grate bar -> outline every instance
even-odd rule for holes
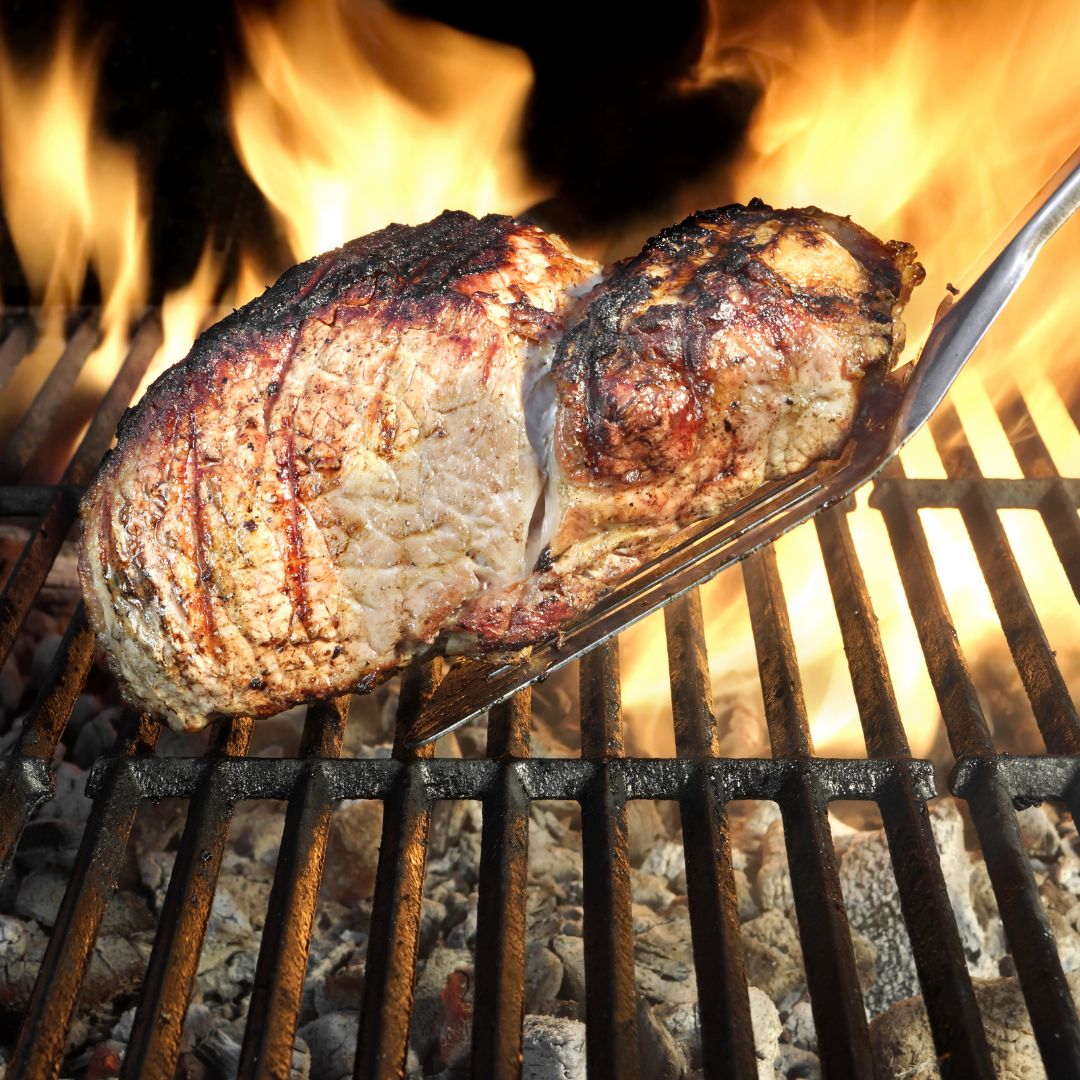
[[[485,800],[480,861],[475,973],[474,1015],[482,1021],[473,1025],[472,1074],[477,1080],[507,1080],[521,1076],[526,946],[529,810],[528,798],[515,771],[503,766],[495,785]],[[531,689],[525,689],[490,712],[487,754],[490,759],[514,760],[528,757],[531,713]]]
[[[403,677],[398,710],[394,754],[398,761],[408,763],[384,803],[381,845],[375,881],[355,1068],[356,1080],[394,1080],[404,1074],[407,1057],[431,812],[431,804],[418,773],[420,762],[433,756],[434,745],[407,751],[404,744],[405,733],[437,687],[442,673],[440,662],[409,669]]]
[[[1028,477],[1022,478],[980,477],[977,481],[951,475],[947,478],[905,477],[901,479],[887,472],[875,481],[875,487],[887,490],[892,484],[899,483],[921,508],[930,509],[956,508],[975,481],[984,488],[987,498],[996,509],[1022,509],[1041,510],[1048,499],[1059,493],[1064,503],[1074,511],[1080,506],[1080,480],[1073,478]]]
[[[253,984],[237,1074],[243,1080],[258,1077],[288,1079],[304,980],[330,825],[332,803],[322,770],[308,767],[289,801]],[[340,753],[351,700],[346,696],[308,708],[299,754],[302,759],[336,759]]]
[[[140,329],[112,386],[99,406],[91,423],[62,479],[62,486],[57,487],[52,500],[36,524],[0,596],[0,667],[7,658],[19,629],[47,575],[77,515],[78,503],[70,489],[88,482],[148,364],[160,339],[160,329],[155,321],[147,320]]]
[[[581,799],[583,861],[587,1071],[590,1077],[632,1079],[640,1075],[636,992],[634,970],[632,903],[624,787],[607,766],[608,759],[623,757],[623,745],[618,646],[612,639],[583,657],[580,663],[580,692],[582,756],[600,762],[598,772]]]
[[[0,794],[0,874],[9,866],[21,833],[34,811],[53,791],[51,774],[46,788],[34,790],[18,782],[17,769],[19,763],[31,761],[51,764],[55,750],[88,674],[93,658],[93,636],[86,622],[83,607],[80,603],[68,626],[24,725],[17,747],[9,766],[9,774]]]
[[[1080,1075],[1080,1026],[1047,917],[1041,904],[1007,787],[995,769],[987,768],[980,781],[968,786],[966,796],[987,865],[1040,1052],[1053,1075]],[[993,742],[951,620],[917,508],[897,485],[880,504],[898,563],[898,568],[956,759],[985,758],[989,767],[994,757]]]
[[[72,873],[48,943],[8,1069],[10,1075],[33,1080],[54,1080],[60,1074],[67,1038],[104,914],[117,888],[121,867],[138,806],[139,794],[130,771],[114,770],[91,808]],[[144,717],[132,722],[132,732],[118,740],[119,753],[132,756],[152,752],[159,732],[158,724]]]
[[[1004,784],[1015,806],[1021,808],[1036,805],[1046,801],[1071,803],[1076,797],[1076,789],[1080,780],[1080,757],[1066,756],[1011,756],[1003,758],[970,758],[957,763],[952,771],[949,781],[950,790],[958,797],[966,799],[982,771],[992,765],[997,776]]]
[[[37,335],[37,329],[32,317],[22,317],[16,321],[0,345],[0,394],[6,388],[19,365],[32,348]]]
[[[943,1077],[958,1080],[995,1075],[960,936],[953,915],[926,806],[913,787],[911,775],[900,771],[888,795],[879,801],[904,917]],[[872,603],[853,544],[844,508],[838,506],[817,517],[816,524],[868,750],[871,755],[910,758],[910,750],[899,713]]]
[[[1014,383],[1009,399],[998,411],[1026,480],[1045,480],[1050,482],[1050,489],[1038,505],[1048,532],[1076,598],[1080,602],[1080,521],[1077,516],[1075,503],[1071,502],[1063,480],[1059,475],[1051,455],[1037,428],[1023,396]]]
[[[936,691],[953,755],[957,759],[994,753],[992,737],[981,708],[971,675],[947,606],[927,540],[918,515],[918,505],[902,484],[876,484],[869,503],[882,512],[892,548],[896,554],[898,570],[933,685]],[[888,478],[898,480],[904,478],[903,465],[897,458],[887,469]]]
[[[686,782],[680,802],[692,942],[697,983],[704,1072],[707,1080],[728,1076],[753,1080],[758,1076],[731,848],[729,824],[724,804],[699,764],[699,773]],[[719,750],[699,590],[695,590],[673,601],[665,610],[665,615],[673,721],[678,756],[700,764],[717,757]]]
[[[173,1080],[179,1055],[182,1030],[202,948],[237,793],[219,775],[211,772],[193,797],[172,872],[120,1075],[126,1080]],[[212,752],[237,757],[246,753],[253,721],[243,716],[222,722],[213,734]]]
[[[722,799],[778,799],[793,776],[812,773],[829,799],[878,799],[898,772],[911,772],[922,798],[934,797],[933,767],[929,761],[824,759],[797,760],[721,758],[707,762],[708,776]],[[305,765],[287,758],[213,760],[189,758],[119,760],[108,756],[95,763],[87,782],[87,793],[94,795],[110,768],[132,770],[143,798],[190,798],[209,774],[217,774],[250,799],[289,799]],[[694,762],[678,759],[619,759],[604,762],[569,759],[516,760],[506,766],[516,773],[529,799],[581,800],[602,769],[612,773],[624,787],[628,799],[679,799],[698,770]],[[435,759],[417,761],[412,774],[429,801],[444,799],[484,799],[498,781],[502,766],[490,760]],[[393,792],[407,768],[403,762],[374,758],[316,763],[327,779],[332,799],[385,799]]]
[[[0,517],[38,517],[47,512],[57,493],[57,485],[43,485],[20,484],[16,485],[0,485]],[[76,501],[80,498],[83,489],[75,487],[68,487],[63,489],[66,496]]]
[[[112,440],[117,426],[162,343],[162,328],[157,314],[151,311],[137,325],[124,361],[94,415],[88,428],[64,474],[62,484],[84,486],[90,482]]]
[[[838,1075],[873,1077],[874,1067],[866,1019],[828,819],[826,795],[811,771],[794,776],[780,799],[791,879],[808,984],[823,1068]],[[811,758],[813,751],[796,657],[774,548],[770,545],[743,562],[743,572],[758,660],[768,728],[774,757]]]
[[[91,352],[98,343],[100,336],[97,319],[93,313],[85,312],[79,316],[80,320],[74,331],[67,339],[64,349],[30,406],[9,438],[0,457],[0,482],[10,482],[21,475],[44,441],[57,414],[70,393]]]
[[[1020,572],[997,511],[989,502],[981,485],[976,483],[961,502],[960,509],[1003,630],[1048,749],[1052,754],[1071,754],[1080,752],[1080,720]],[[936,446],[948,471],[967,477],[979,477],[978,465],[955,408],[947,401],[930,424]]]

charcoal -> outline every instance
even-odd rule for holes
[[[762,910],[748,876],[745,870],[735,869],[733,875],[735,884],[739,918],[741,922],[746,922],[762,914]]]
[[[25,919],[34,919],[43,927],[52,927],[66,888],[67,874],[57,867],[45,867],[27,875],[21,880],[14,904],[14,913]]]
[[[697,1004],[689,1002],[674,1006],[654,1006],[654,1014],[661,1020],[680,1048],[689,1069],[698,1070],[702,1065],[702,1056],[700,1022]]]
[[[794,902],[782,822],[777,816],[768,826],[761,837],[761,863],[757,878],[757,895],[762,910],[783,912],[792,907]]]
[[[330,1012],[336,1011],[326,992],[326,983],[331,974],[340,967],[347,966],[355,955],[355,949],[349,942],[331,941],[320,935],[313,937],[302,994],[298,1023],[303,1024]],[[356,1009],[359,1004],[355,1003],[351,1006]]]
[[[657,844],[667,842],[667,829],[655,803],[647,800],[629,800],[625,806],[628,835],[628,853],[631,866],[639,869]]]
[[[778,1080],[822,1080],[823,1075],[820,1061],[816,1054],[803,1048],[781,1042],[777,1049],[777,1055],[772,1064],[773,1076]]]
[[[768,995],[752,985],[749,989],[749,1003],[755,1046],[755,1054],[758,1064],[758,1072],[760,1080],[773,1080],[773,1062],[776,1058],[782,1026],[777,1009]]]
[[[217,1077],[234,1077],[238,1069],[240,1056],[240,1044],[219,1028],[214,1027],[195,1045],[194,1054],[208,1069],[211,1075]]]
[[[952,910],[972,973],[978,976],[988,976],[996,967],[996,959],[974,909],[971,894],[971,876],[972,857],[965,845],[963,820],[954,800],[941,800],[931,806],[930,817],[941,866]]]
[[[584,912],[580,906],[568,904],[558,907],[558,913],[560,920],[559,933],[566,935],[581,937],[583,933]]]
[[[585,1080],[586,1068],[585,1025],[578,1020],[548,1016],[527,1015],[524,1019],[522,1080]]]
[[[109,1039],[101,1042],[94,1047],[85,1066],[85,1074],[86,1080],[105,1080],[119,1075],[124,1056],[125,1047],[122,1043]]]
[[[687,1062],[682,1049],[662,1022],[658,1019],[650,1005],[639,995],[637,1001],[637,1021],[641,1075],[652,1080],[679,1080],[687,1072]]]
[[[1050,818],[1045,809],[1039,806],[1033,806],[1019,811],[1017,817],[1025,847],[1031,857],[1045,863],[1054,863],[1062,854],[1062,843],[1056,825]]]
[[[801,948],[796,930],[787,917],[777,911],[766,911],[761,916],[742,925],[740,931],[748,979],[751,985],[760,989],[785,1013],[807,992],[803,969]]]
[[[696,1000],[697,990],[694,973],[689,920],[685,914],[658,922],[635,937],[635,962],[639,991],[652,1003],[674,1004]]]
[[[542,1003],[555,998],[559,991],[564,979],[564,965],[561,959],[550,949],[539,943],[533,943],[526,948],[524,1008],[526,1012],[536,1012]]]
[[[33,920],[23,920],[11,915],[0,915],[0,1009],[12,1012],[18,1012],[26,1007],[47,941],[46,935]]]
[[[46,867],[60,867],[68,874],[73,867],[83,830],[79,824],[55,818],[39,817],[28,823],[21,836],[14,860],[18,871],[24,874]],[[0,886],[0,890],[17,884],[9,874]],[[5,905],[0,898],[0,910],[10,910],[10,905]],[[13,900],[16,889],[12,887],[11,894]]]
[[[654,844],[641,862],[640,869],[647,873],[659,875],[672,884],[685,876],[685,856],[683,844],[665,839]]]
[[[315,982],[313,988],[315,1010],[320,1015],[334,1012],[358,1010],[362,1001],[365,967],[365,957],[362,951],[353,948],[348,951],[332,969],[322,972]]]
[[[327,1014],[303,1026],[297,1033],[308,1049],[310,1058],[310,1075],[321,1080],[351,1080],[356,1050],[359,1014],[351,1011],[340,1011]]]
[[[1048,878],[1039,888],[1045,910],[1055,937],[1063,969],[1067,974],[1080,969],[1080,900],[1073,894],[1063,889]]]
[[[323,890],[328,898],[347,904],[372,894],[379,851],[378,839],[381,835],[382,805],[376,801],[351,800],[341,803],[333,815],[327,842],[326,864],[335,870],[324,877]]]
[[[114,711],[100,713],[83,724],[75,737],[70,756],[73,763],[84,769],[89,769],[96,759],[110,751],[116,741],[116,729],[113,722],[117,715]]]
[[[993,1063],[999,1077],[1039,1077],[1045,1074],[1019,984],[1015,977],[988,980],[973,980]],[[913,998],[895,1004],[873,1020],[870,1027],[873,1050],[881,1071],[886,1075],[901,1075],[912,1080],[929,1080],[938,1076],[936,1053],[922,999]],[[1074,1000],[1080,997],[1080,971],[1074,971],[1067,977]]]
[[[660,876],[631,868],[630,875],[632,895],[636,903],[643,904],[655,911],[660,912],[665,911],[675,899],[675,895],[668,886],[666,879]]]
[[[456,1006],[455,988],[460,980],[467,989],[466,1004],[470,1002],[473,979],[473,958],[471,952],[438,945],[432,951],[416,981],[412,1019],[410,1029],[410,1043],[422,1062],[428,1062],[438,1053],[441,1029],[454,1021],[454,1016],[444,1017],[446,1010],[445,998]]]
[[[561,996],[584,1006],[586,998],[585,991],[584,941],[580,936],[558,935],[552,939],[551,946],[563,966],[563,979]]]
[[[783,1038],[794,1046],[813,1051],[817,1048],[816,1030],[810,1001],[799,1001],[789,1012],[784,1022],[784,1029]]]

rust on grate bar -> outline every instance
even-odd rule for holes
[[[346,797],[383,800],[384,817],[359,1024],[355,1076],[400,1076],[408,1048],[431,806],[439,799],[479,799],[483,802],[472,1065],[474,1077],[516,1078],[522,1067],[529,806],[534,799],[574,799],[582,806],[589,1076],[640,1074],[625,806],[631,798],[680,802],[705,1076],[756,1076],[727,814],[732,799],[773,799],[781,808],[799,926],[824,1068],[839,1075],[872,1075],[873,1062],[827,814],[831,799],[870,799],[881,811],[905,921],[943,1076],[990,1077],[991,1062],[925,805],[935,793],[932,766],[910,755],[868,593],[843,509],[834,508],[815,522],[870,759],[821,759],[813,753],[784,596],[771,547],[743,568],[774,758],[743,760],[719,756],[700,597],[695,590],[667,605],[665,615],[675,759],[628,759],[623,747],[617,641],[605,644],[581,662],[582,758],[531,758],[529,690],[491,710],[486,760],[436,759],[433,747],[411,752],[403,744],[445,674],[442,661],[409,670],[403,681],[392,760],[340,758],[348,699],[310,707],[296,759],[247,759],[250,720],[219,725],[210,753],[201,758],[154,757],[157,724],[131,716],[113,752],[95,765],[86,785],[93,804],[9,1067],[10,1075],[56,1078],[64,1067],[66,1038],[141,800],[171,797],[191,799],[124,1066],[124,1076],[172,1076],[233,809],[241,798],[289,800],[240,1057],[240,1076],[288,1075],[333,803]],[[1000,523],[1000,509],[1038,510],[1074,592],[1080,597],[1080,479],[1060,476],[1019,392],[1010,387],[998,409],[1024,474],[1019,478],[983,477],[955,413],[947,406],[932,425],[948,479],[908,478],[898,461],[876,482],[870,504],[881,511],[955,758],[950,790],[970,807],[1043,1061],[1051,1075],[1080,1075],[1080,1024],[1023,844],[1014,808],[1050,799],[1080,810],[1080,723]],[[57,484],[43,484],[34,464],[97,337],[97,314],[84,311],[29,411],[0,452],[0,516],[31,518],[29,537],[0,597],[0,661],[4,660],[75,519],[77,502],[161,342],[160,319],[151,312],[135,326],[123,364]],[[1050,756],[998,757],[947,607],[918,512],[940,506],[960,509]],[[10,861],[21,830],[50,790],[49,766],[92,665],[92,641],[81,608],[75,613],[20,732],[0,766],[0,854]],[[0,390],[28,355],[38,330],[33,316],[19,315],[0,342]],[[444,688],[468,699],[484,664],[452,667]]]
[[[943,1078],[989,1078],[995,1075],[963,948],[950,903],[926,806],[915,790],[910,772],[900,770],[885,796],[879,802],[906,925]],[[817,517],[816,523],[867,747],[872,758],[912,759],[900,717],[873,607],[854,547],[844,507],[838,506]]]
[[[217,878],[237,796],[217,772],[209,772],[192,799],[162,909],[121,1072],[123,1080],[172,1080],[180,1051],[180,1040],[216,887]],[[210,751],[211,756],[237,756],[246,753],[252,726],[251,718],[241,717],[222,722],[214,733]]]
[[[797,773],[779,800],[808,983],[823,1069],[844,1076],[873,1076],[874,1068],[866,1019],[828,818],[826,796],[812,772]],[[759,664],[769,735],[774,756],[810,760],[813,750],[784,594],[772,546],[752,556],[742,566]]]
[[[473,1026],[473,1075],[498,1080],[511,1080],[520,1074],[523,1050],[522,1031],[524,1017],[529,816],[528,796],[510,762],[526,758],[529,753],[532,690],[528,688],[492,710],[489,719],[487,758],[502,762],[498,778],[484,800],[477,919],[474,1014],[483,1020]]]
[[[404,1073],[407,1056],[430,821],[432,806],[418,774],[419,763],[434,756],[434,745],[410,751],[404,743],[406,729],[438,685],[442,665],[438,660],[411,668],[404,678],[399,702],[394,757],[405,764],[384,803],[381,845],[375,881],[355,1068],[356,1080],[379,1080]]]
[[[240,1079],[270,1075],[274,1063],[291,1062],[303,986],[330,825],[332,802],[323,773],[317,768],[306,768],[289,801],[253,984],[238,1071]],[[301,759],[335,759],[340,755],[349,709],[348,696],[308,708],[300,750]]]
[[[1016,965],[1018,975],[1042,1058],[1053,1075],[1080,1075],[1080,1022],[1028,861],[1009,791],[993,768],[980,775],[980,782],[969,787],[966,796]],[[899,484],[877,493],[893,550],[898,553],[898,568],[956,760],[994,758],[993,741],[952,621],[918,512],[918,506]],[[890,467],[892,476],[902,475],[902,466],[897,461]]]
[[[11,1075],[53,1080],[60,1072],[68,1032],[105,911],[115,889],[140,797],[129,773],[117,769],[110,774],[107,785],[93,803],[73,869],[38,975],[9,1068]],[[159,726],[145,717],[128,717],[128,730],[119,736],[117,752],[128,757],[153,752]]]
[[[678,755],[696,764],[695,774],[684,787],[680,808],[684,844],[692,941],[701,1018],[703,1067],[708,1079],[730,1076],[752,1079],[758,1076],[753,1035],[728,821],[722,795],[709,780],[705,767],[719,752],[699,591],[695,590],[665,608],[665,615],[673,721]]]
[[[627,826],[625,808],[626,788],[608,766],[611,759],[624,757],[618,649],[617,641],[608,641],[582,659],[580,667],[581,755],[600,764],[581,799],[583,860],[587,1062],[590,1075],[635,1078],[640,1075]]]

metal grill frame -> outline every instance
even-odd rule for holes
[[[828,1076],[872,1076],[874,1063],[828,817],[830,800],[872,800],[880,808],[911,946],[944,1077],[993,1077],[991,1059],[925,806],[936,795],[931,764],[911,758],[871,603],[842,506],[815,519],[868,751],[867,759],[833,760],[815,757],[780,576],[771,547],[742,564],[773,758],[727,760],[719,752],[700,599],[695,591],[665,608],[675,759],[630,759],[624,753],[617,640],[597,647],[580,664],[582,758],[530,758],[528,689],[490,711],[486,760],[435,759],[433,747],[407,750],[404,738],[438,684],[440,664],[412,668],[403,678],[394,751],[391,759],[341,759],[348,698],[310,707],[296,759],[247,759],[252,722],[244,718],[217,725],[207,754],[199,759],[155,758],[156,724],[133,716],[112,753],[96,762],[86,787],[93,806],[7,1075],[57,1077],[81,986],[141,800],[172,797],[190,802],[123,1068],[123,1077],[172,1077],[234,805],[244,799],[288,800],[241,1053],[240,1077],[287,1077],[333,806],[339,799],[379,799],[385,804],[354,1072],[358,1078],[399,1077],[406,1061],[431,810],[436,800],[479,799],[483,806],[477,942],[472,1071],[477,1078],[521,1075],[529,802],[535,799],[575,800],[582,808],[587,1057],[590,1076],[639,1077],[626,803],[635,798],[680,803],[705,1076],[757,1077],[726,806],[732,800],[771,799],[780,806],[821,1062]],[[1010,507],[1039,509],[1075,594],[1080,600],[1080,480],[1059,477],[1017,391],[1001,412],[1008,429],[1025,433],[1015,445],[1024,480],[982,477],[955,410],[947,404],[931,425],[949,480],[908,479],[897,462],[875,483],[871,503],[883,515],[956,761],[949,787],[971,810],[1044,1064],[1051,1076],[1080,1076],[1080,1025],[1020,834],[1015,809],[1047,800],[1080,810],[1080,723],[996,512]],[[1,664],[75,519],[77,502],[161,339],[153,313],[136,325],[127,357],[57,486],[20,484],[97,338],[94,314],[78,319],[67,348],[0,456],[0,516],[32,516],[29,539],[0,596]],[[1047,755],[1017,758],[997,754],[949,612],[918,511],[943,505],[960,509],[1045,743]],[[50,761],[92,664],[93,641],[79,606],[12,753],[0,762],[0,861],[8,866],[25,823],[52,791]],[[0,391],[33,345],[33,319],[10,319],[0,347]]]

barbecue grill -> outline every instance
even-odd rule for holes
[[[722,757],[711,697],[706,635],[696,591],[667,605],[665,613],[676,756],[637,760],[624,755],[618,640],[600,645],[580,662],[581,759],[530,757],[530,690],[522,691],[490,712],[486,760],[439,759],[431,746],[408,750],[407,737],[444,674],[439,660],[404,675],[391,759],[342,759],[348,698],[310,707],[295,759],[248,759],[251,719],[221,722],[203,758],[155,757],[156,723],[132,716],[112,752],[95,763],[87,787],[94,804],[7,1075],[57,1077],[69,1026],[141,800],[188,799],[187,816],[123,1065],[125,1077],[172,1077],[234,806],[241,800],[287,800],[284,828],[255,974],[239,1068],[241,1077],[287,1076],[333,807],[341,799],[382,800],[384,812],[354,1074],[366,1078],[398,1076],[405,1067],[432,807],[439,800],[482,800],[483,820],[474,996],[473,1076],[513,1077],[521,1071],[529,803],[541,799],[576,800],[582,815],[587,1054],[590,1077],[639,1076],[626,801],[675,800],[681,808],[705,1076],[757,1077],[726,806],[732,800],[775,800],[780,806],[821,1061],[829,1076],[872,1076],[875,1067],[827,812],[831,800],[870,800],[879,807],[942,1074],[951,1077],[991,1077],[993,1067],[926,809],[936,792],[933,765],[910,754],[863,575],[842,504],[815,519],[869,757],[846,760],[815,757],[783,589],[772,547],[741,564],[773,756],[765,760]],[[956,411],[947,403],[930,424],[948,478],[909,479],[897,461],[874,484],[871,501],[885,521],[955,760],[948,786],[971,810],[1043,1062],[1051,1076],[1080,1076],[1080,1024],[1022,841],[1016,809],[1050,799],[1077,811],[1080,721],[997,514],[1013,507],[1039,511],[1074,591],[1080,598],[1080,480],[1059,476],[1018,390],[999,409],[1023,470],[1022,480],[982,476]],[[26,482],[98,334],[94,311],[72,319],[66,349],[0,454],[0,516],[32,520],[26,544],[0,595],[0,665],[75,520],[78,500],[162,337],[153,311],[134,327],[125,360],[57,484]],[[1017,758],[997,752],[950,616],[918,511],[944,506],[961,512],[1046,747],[1044,755]],[[0,854],[7,866],[29,817],[52,795],[52,756],[91,667],[93,644],[81,606],[74,616],[14,748],[0,766]],[[34,312],[8,313],[0,343],[0,390],[30,353],[37,326]],[[1069,403],[1080,426],[1080,399]]]

